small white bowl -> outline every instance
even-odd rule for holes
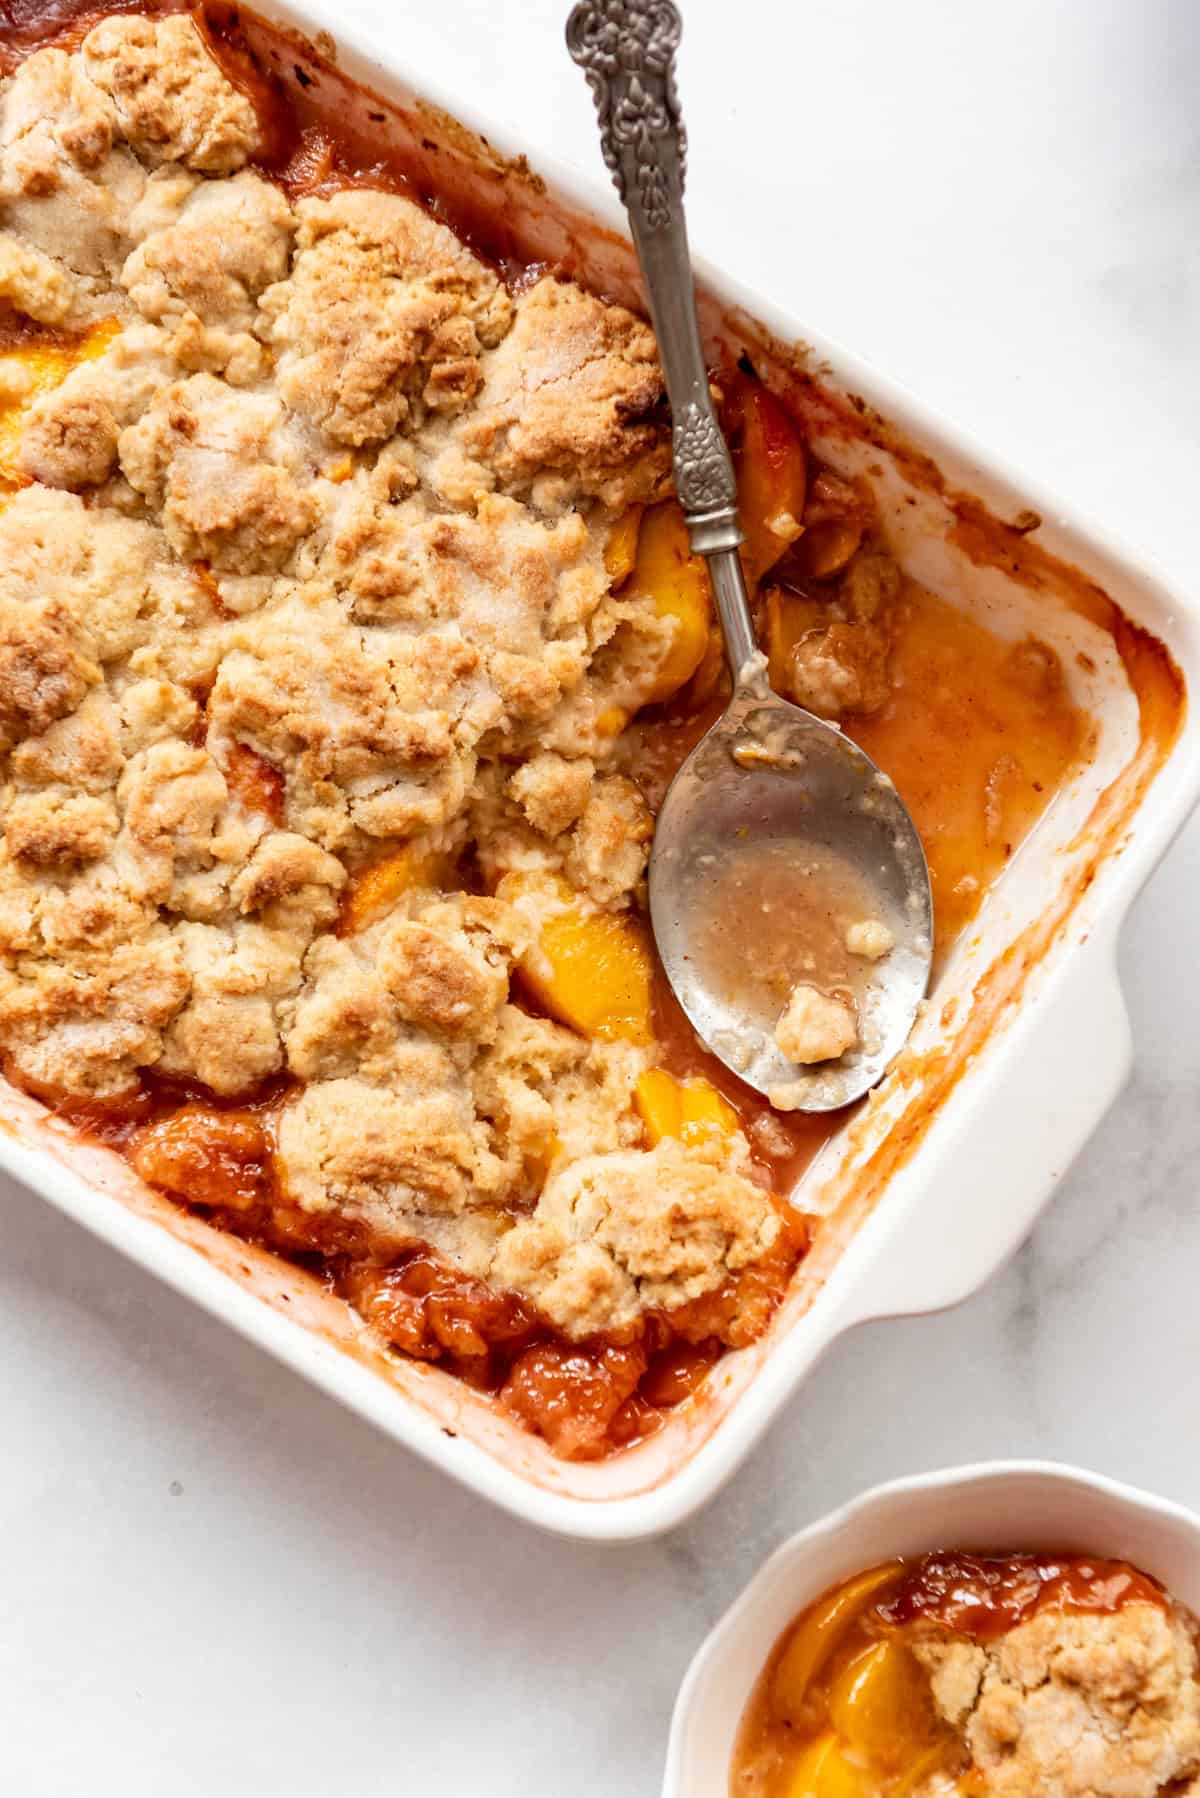
[[[1080,1469],[1044,1462],[991,1462],[925,1474],[877,1487],[793,1536],[770,1558],[699,1649],[682,1684],[673,1717],[662,1798],[728,1798],[730,1764],[742,1711],[774,1644],[792,1619],[821,1593],[853,1573],[887,1559],[945,1548],[1003,1551],[1070,1551],[1127,1559],[1161,1581],[1175,1598],[1200,1613],[1200,1517],[1180,1506]]]

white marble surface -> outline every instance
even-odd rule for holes
[[[485,1792],[493,1798],[652,1798],[673,1694],[693,1646],[783,1534],[870,1481],[968,1457],[1030,1452],[1075,1459],[1200,1505],[1194,1395],[1200,1348],[1197,1086],[1200,1081],[1200,828],[1192,828],[1133,912],[1122,951],[1138,1054],[1135,1078],[1014,1264],[953,1315],[867,1329],[838,1347],[738,1479],[692,1526],[663,1543],[596,1552],[538,1538],[426,1470],[19,1190],[3,1189],[0,1275],[0,1793],[6,1798],[187,1798]],[[1200,26],[1193,0],[973,0],[690,1],[683,80],[692,133],[693,235],[712,254],[890,372],[1158,557],[1186,583],[1200,561],[1195,414],[1199,382]],[[579,79],[560,53],[561,0],[438,0],[390,26],[415,70],[425,66],[539,145],[594,168],[592,126]],[[344,14],[400,18],[385,0],[342,0]]]

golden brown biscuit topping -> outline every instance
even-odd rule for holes
[[[0,1047],[8,1073],[126,1151],[145,1178],[237,1231],[320,1263],[392,1345],[462,1372],[565,1454],[603,1454],[654,1429],[725,1348],[765,1329],[808,1239],[778,1195],[819,1138],[778,1120],[703,1057],[659,983],[643,917],[644,875],[661,781],[718,700],[721,664],[707,585],[669,491],[669,429],[653,333],[643,321],[552,270],[507,279],[401,185],[351,169],[312,192],[272,176],[269,147],[283,134],[185,14],[104,18],[72,48],[36,47],[0,87],[0,790]],[[751,376],[729,373],[751,573],[773,671],[831,714],[884,706],[906,603],[868,500],[810,462],[791,415]],[[1010,790],[1031,818],[1078,745],[1074,711],[1059,694],[1054,755],[993,794],[1007,820]]]

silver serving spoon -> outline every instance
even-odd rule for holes
[[[681,21],[672,0],[579,0],[567,24],[567,48],[588,77],[599,113],[603,154],[626,208],[647,291],[672,410],[675,483],[694,551],[706,557],[734,687],[728,708],[678,769],[659,812],[649,870],[650,913],[658,951],[675,994],[704,1044],[743,1080],[782,1108],[821,1112],[845,1105],[873,1087],[906,1040],[928,985],[932,953],[932,906],[927,863],[915,826],[890,780],[838,728],[773,694],[754,635],[738,547],[742,540],[731,459],[714,412],[699,334],[683,204],[686,141],[673,75]],[[806,931],[840,932],[839,918],[856,915],[884,925],[894,944],[880,959],[850,958],[859,1042],[836,1059],[798,1064],[782,1054],[774,1035],[792,979],[804,985]]]

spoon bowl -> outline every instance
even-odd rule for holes
[[[875,1085],[906,1040],[928,986],[932,948],[932,902],[925,856],[912,820],[889,778],[843,732],[773,694],[761,672],[740,684],[730,705],[678,769],[659,811],[649,869],[649,908],[658,952],[676,997],[703,1042],[733,1073],[784,1110],[828,1111],[850,1103]],[[855,985],[859,1044],[837,1059],[801,1068],[784,1056],[774,1035],[792,981],[803,976],[807,942],[844,949],[847,925],[865,917],[880,922],[893,941],[881,959],[837,958]]]

